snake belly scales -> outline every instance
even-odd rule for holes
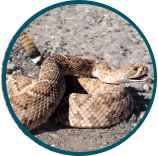
[[[106,64],[95,60],[83,59],[74,56],[64,55],[56,55],[46,58],[42,63],[38,79],[34,79],[22,76],[6,74],[7,91],[11,105],[17,117],[27,130],[31,130],[49,120],[61,124],[73,127],[82,128],[90,128],[109,127],[116,124],[125,119],[132,113],[134,104],[131,94],[118,84],[124,83],[145,81],[147,79],[148,67],[141,65],[130,66],[121,69],[113,70]],[[21,34],[19,38],[28,53],[39,54],[38,50],[35,45],[25,34]]]

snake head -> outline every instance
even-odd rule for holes
[[[146,80],[148,76],[147,74],[148,72],[148,67],[147,67],[143,65],[139,64],[139,65],[132,66],[120,69],[120,73],[124,73],[123,74],[118,81],[122,82],[123,83],[138,82],[142,82]]]

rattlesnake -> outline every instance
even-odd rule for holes
[[[123,83],[145,81],[147,78],[148,67],[140,65],[131,66],[116,70],[112,70],[108,65],[98,61],[86,59],[82,59],[74,56],[64,55],[54,55],[45,59],[41,66],[38,80],[16,75],[6,75],[7,89],[11,105],[16,115],[20,121],[25,127],[26,129],[31,130],[42,124],[50,119],[56,123],[58,123],[74,127],[83,128],[88,128],[107,127],[114,125],[127,118],[132,113],[133,107],[133,100],[131,94],[118,84]],[[39,53],[33,42],[25,35],[21,34],[19,38],[22,42],[26,50],[35,55],[39,58]]]

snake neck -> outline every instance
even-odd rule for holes
[[[110,75],[110,74],[112,70],[108,71],[105,71],[101,73],[102,72],[96,71],[92,71],[92,76],[96,77],[105,83],[112,84],[121,84],[117,81],[116,80],[113,76]]]
[[[111,70],[111,68],[107,65],[103,63],[96,61],[93,68],[92,69],[92,73],[91,71],[92,76],[97,78],[106,83],[111,84],[119,84],[119,83],[116,78],[115,78],[113,74],[118,72],[116,71],[118,70]]]

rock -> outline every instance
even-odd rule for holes
[[[46,16],[50,16],[52,15],[48,12],[47,12],[42,15]]]
[[[132,126],[135,127],[138,125],[135,123],[133,123]]]
[[[152,61],[153,60],[149,60],[145,62],[148,64],[153,64]]]
[[[14,63],[9,63],[7,66],[7,74],[10,74],[18,68],[16,64]]]
[[[52,144],[49,146],[55,147],[56,145],[57,144]]]
[[[18,70],[16,71],[19,76],[21,74],[21,70]]]
[[[57,138],[59,136],[56,134],[52,134],[50,133],[49,135],[54,138]]]
[[[31,71],[27,74],[28,77],[33,78],[35,75],[35,73]]]
[[[149,77],[146,81],[147,83],[152,84],[154,83],[154,80],[153,79]]]
[[[119,53],[124,56],[126,56],[126,53],[124,51],[120,50]]]
[[[89,54],[90,54],[90,53],[86,51],[86,52],[83,53],[87,55]]]
[[[132,123],[136,122],[137,118],[135,114],[132,114],[132,116],[129,121],[131,123]]]
[[[28,57],[27,53],[25,53],[22,57],[22,59],[27,59]]]
[[[145,112],[142,111],[139,117],[140,121],[142,119],[145,113]]]
[[[87,48],[85,47],[87,46],[83,43],[81,43],[80,47],[83,49]]]
[[[139,44],[141,40],[141,38],[137,35],[134,33],[129,33],[128,35],[131,40],[132,42],[133,40],[133,43]]]
[[[89,27],[88,26],[84,26],[85,29],[89,29]]]
[[[151,86],[150,88],[149,84],[144,84],[143,87],[143,89],[147,92],[151,90]]]

